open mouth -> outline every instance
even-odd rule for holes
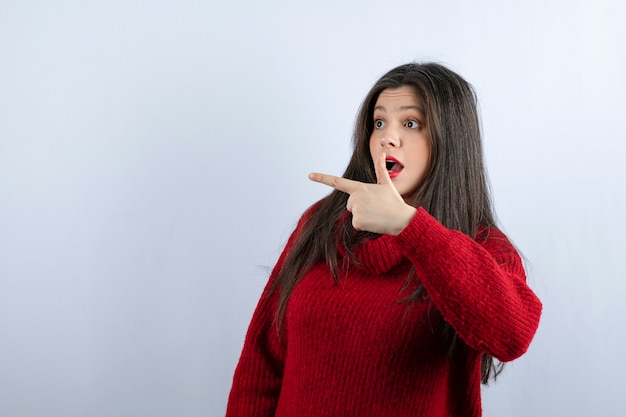
[[[400,174],[404,167],[397,159],[389,155],[386,159],[386,167],[388,171],[391,178],[393,178],[398,175]]]

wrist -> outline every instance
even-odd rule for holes
[[[406,204],[400,216],[399,217],[399,221],[396,228],[391,234],[396,236],[402,232],[409,224],[417,212],[416,208],[410,205]]]

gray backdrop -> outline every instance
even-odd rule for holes
[[[358,104],[375,80],[391,67],[412,60],[439,60],[459,72],[475,85],[481,104],[487,161],[500,223],[529,261],[529,282],[545,303],[543,318],[534,342],[526,356],[511,364],[498,382],[484,391],[485,416],[622,416],[626,409],[623,388],[626,302],[623,257],[626,228],[625,107],[624,2],[614,1],[557,1],[505,3],[497,0],[435,1],[155,1],[1,0],[0,5],[0,416],[222,416],[233,372],[253,308],[280,249],[302,211],[329,190],[306,179],[310,170],[341,174],[350,154],[350,135]]]

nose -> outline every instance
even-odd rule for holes
[[[388,133],[382,137],[381,140],[381,146],[385,148],[395,148],[400,146],[400,139],[398,135],[392,133]]]

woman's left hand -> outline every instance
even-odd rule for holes
[[[327,185],[350,195],[348,199],[346,209],[352,213],[352,223],[355,230],[366,231],[382,234],[398,235],[409,223],[416,212],[416,208],[406,203],[395,187],[386,168],[384,152],[375,163],[375,170],[378,184],[365,183],[327,174],[313,173],[309,174],[309,179]]]

